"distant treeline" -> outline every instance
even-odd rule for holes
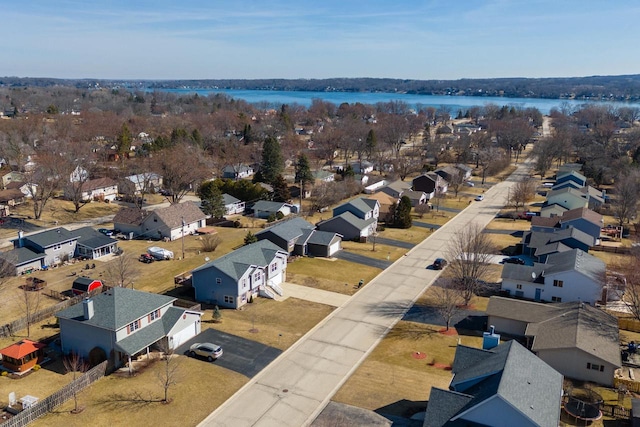
[[[627,75],[625,76],[596,76],[584,77],[467,79],[453,80],[409,80],[378,78],[285,79],[255,79],[251,80],[229,79],[177,80],[106,80],[0,77],[0,86],[9,87],[26,87],[71,86],[79,88],[120,88],[125,87],[133,90],[152,89],[176,89],[180,88],[199,89],[278,90],[292,91],[347,92],[398,92],[411,94],[465,96],[495,96],[532,98],[594,100],[623,101],[640,101],[640,75]]]

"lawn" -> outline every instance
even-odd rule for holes
[[[370,242],[366,243],[362,243],[350,241],[343,241],[342,244],[343,249],[349,252],[372,258],[386,260],[394,261],[401,257],[408,252],[408,249],[400,248],[395,246],[385,245],[378,243],[375,246],[375,251],[373,251],[373,244]]]
[[[333,397],[334,401],[372,410],[383,408],[385,413],[406,417],[425,410],[431,387],[447,388],[451,379],[451,371],[429,365],[434,362],[438,364],[451,365],[459,338],[462,344],[481,348],[481,338],[468,336],[451,336],[438,333],[440,326],[404,321],[400,321],[380,343]]]
[[[350,295],[354,294],[357,290],[355,286],[361,278],[367,283],[380,273],[380,269],[375,268],[337,259],[309,258],[299,258],[294,262],[290,263],[287,268],[287,281],[301,285],[313,287],[329,291]]]
[[[525,231],[529,231],[531,226],[531,222],[524,220],[516,220],[504,218],[496,218],[487,225],[486,229],[495,230],[502,230]]]
[[[414,226],[408,229],[386,228],[382,231],[378,232],[378,236],[391,239],[417,244],[421,242],[432,234],[428,228]],[[414,217],[413,219],[420,222],[424,221],[433,222],[427,218],[429,218],[429,214],[425,214],[423,218]]]

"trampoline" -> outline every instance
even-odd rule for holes
[[[602,416],[602,412],[599,410],[601,401],[595,402],[589,402],[581,400],[573,396],[569,396],[567,401],[564,406],[564,411],[575,419],[586,421],[592,421],[599,420]]]

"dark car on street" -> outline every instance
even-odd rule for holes
[[[447,265],[447,261],[445,259],[441,258],[437,258],[434,262],[432,266],[434,267],[432,268],[436,270],[440,270],[442,269]]]
[[[523,259],[515,257],[508,257],[510,258],[506,258],[501,262],[505,263],[523,265],[525,265],[525,261]]]

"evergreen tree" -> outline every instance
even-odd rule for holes
[[[258,241],[257,237],[250,231],[248,231],[244,238],[244,245],[248,245],[254,243]]]
[[[403,196],[400,200],[395,210],[393,221],[393,227],[405,229],[410,228],[412,225],[411,211],[412,207],[411,200],[407,196]]]
[[[377,137],[374,130],[370,129],[367,135],[366,140],[366,151],[368,156],[371,156],[375,150],[377,146]]]
[[[301,183],[301,192],[307,184],[312,183],[314,179],[310,167],[309,160],[305,154],[301,154],[298,158],[296,166],[295,181],[297,183]]]
[[[221,191],[214,181],[209,181],[202,184],[198,189],[197,194],[201,201],[201,208],[204,213],[218,219],[223,217],[225,213],[224,199],[223,199]]]
[[[121,157],[130,151],[132,139],[132,135],[126,123],[123,123],[121,130],[117,137],[117,142],[116,146],[117,148],[117,152]]]
[[[272,182],[274,193],[273,200],[277,202],[287,202],[291,199],[291,195],[287,183],[282,175],[278,175],[273,183]]]
[[[222,317],[222,315],[217,305],[215,305],[212,314],[212,318],[215,323],[219,323],[221,321]]]
[[[282,174],[284,167],[284,163],[280,145],[276,138],[272,136],[268,136],[265,140],[262,153],[262,160],[260,168],[260,173],[263,180],[267,183],[273,185],[277,177]]]

